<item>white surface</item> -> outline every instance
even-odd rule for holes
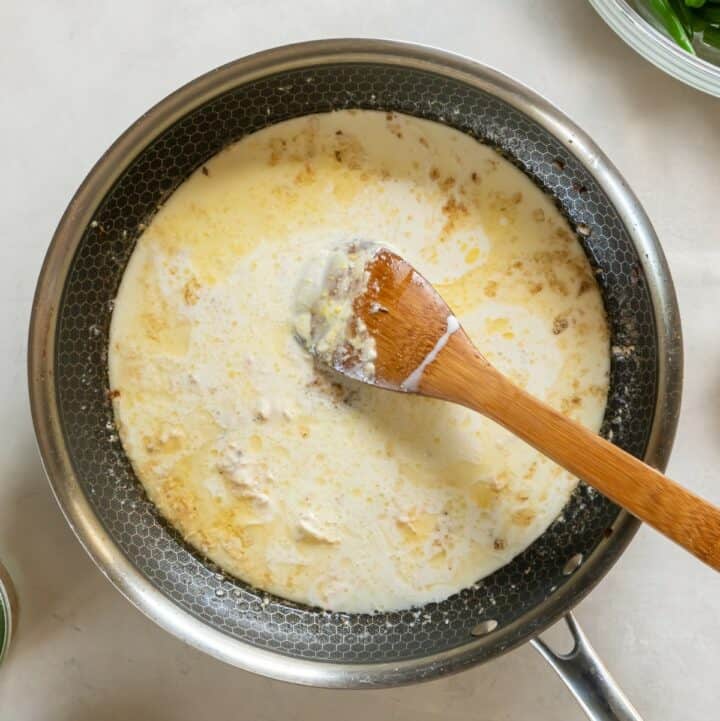
[[[171,638],[129,605],[100,575],[70,533],[49,492],[34,446],[25,384],[25,338],[35,279],[56,222],[80,181],[100,154],[138,115],[177,86],[213,67],[249,52],[291,41],[330,36],[386,36],[432,44],[475,57],[519,79],[551,99],[591,134],[627,177],[657,228],[676,280],[685,330],[686,376],[683,413],[670,471],[675,477],[720,504],[720,335],[717,330],[720,272],[717,169],[720,152],[720,104],[667,77],[625,47],[582,0],[451,0],[435,3],[375,0],[284,2],[273,0],[121,2],[0,0],[0,85],[3,89],[0,189],[0,332],[1,336],[0,416],[4,445],[0,458],[0,554],[14,577],[20,594],[22,622],[10,659],[0,670],[0,718],[17,721],[188,720],[199,718],[391,720],[570,721],[584,717],[552,672],[529,646],[461,675],[417,687],[373,692],[322,691],[284,685],[229,668]],[[716,718],[720,577],[645,528],[616,567],[578,610],[578,617],[611,670],[647,719],[687,721]]]

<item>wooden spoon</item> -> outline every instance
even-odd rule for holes
[[[432,397],[460,404],[483,414],[501,425],[714,568],[720,571],[720,509],[700,498],[651,467],[530,395],[514,384],[491,365],[472,343],[439,294],[408,262],[388,249],[379,246],[364,266],[366,281],[355,296],[347,299],[352,315],[347,328],[359,329],[375,341],[374,370],[367,362],[357,363],[357,344],[346,343],[343,351],[324,355],[323,359],[344,375],[387,389]]]

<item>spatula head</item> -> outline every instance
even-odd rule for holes
[[[418,392],[419,381],[423,371],[435,358],[448,338],[460,328],[450,309],[433,287],[410,263],[385,246],[364,241],[354,241],[332,250],[321,274],[303,281],[299,295],[296,334],[318,361],[351,378],[392,390],[407,392]]]

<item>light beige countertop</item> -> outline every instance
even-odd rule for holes
[[[670,474],[720,504],[720,336],[718,320],[720,299],[720,103],[662,74],[622,43],[583,0],[450,0],[440,3],[365,0],[286,2],[271,0],[188,0],[110,3],[4,0],[0,13],[0,85],[3,89],[0,189],[0,336],[3,340],[0,358],[0,419],[4,443],[0,459],[0,556],[14,577],[20,597],[21,624],[7,663],[0,668],[0,719],[11,721],[93,721],[222,719],[345,721],[387,720],[568,721],[585,717],[551,670],[529,646],[521,648],[488,665],[421,686],[381,691],[328,691],[290,686],[238,671],[182,644],[142,616],[110,586],[74,539],[52,497],[35,448],[26,392],[25,348],[32,293],[42,259],[58,219],[85,173],[113,140],[146,109],[180,85],[211,68],[251,52],[287,42],[331,36],[379,36],[422,42],[471,56],[522,81],[554,102],[596,140],[627,178],[656,227],[674,275],[684,324],[686,363],[683,409]],[[643,528],[619,563],[576,611],[589,637],[646,720],[705,721],[717,717],[720,577],[651,531]]]

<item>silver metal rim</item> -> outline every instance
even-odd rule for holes
[[[15,592],[9,574],[2,564],[0,564],[0,614],[3,618],[4,634],[0,635],[0,665],[3,662],[7,654],[12,640],[17,614],[17,608]]]
[[[30,327],[28,362],[31,409],[43,463],[58,502],[71,528],[105,576],[134,604],[150,618],[182,640],[230,664],[277,679],[310,685],[363,688],[411,683],[462,670],[478,662],[490,646],[498,655],[536,636],[574,606],[610,568],[635,533],[640,523],[627,513],[619,514],[612,533],[565,585],[526,616],[464,646],[433,655],[390,663],[348,665],[297,659],[254,647],[211,628],[181,609],[154,587],[126,558],[95,515],[77,480],[64,438],[58,410],[54,378],[55,336],[58,310],[69,265],[86,226],[107,191],[142,149],[176,120],[218,94],[258,77],[301,67],[350,62],[372,62],[421,69],[458,80],[493,94],[535,120],[562,142],[590,170],[619,213],[638,250],[650,286],[660,352],[657,405],[645,460],[662,469],[668,460],[679,411],[682,374],[682,345],[678,309],[667,265],[647,216],[617,170],[584,132],[545,99],[505,75],[463,57],[428,47],[385,40],[338,39],[303,43],[270,50],[238,60],[198,78],[163,100],[131,126],[100,159],[74,196],[55,233],[38,280]]]

